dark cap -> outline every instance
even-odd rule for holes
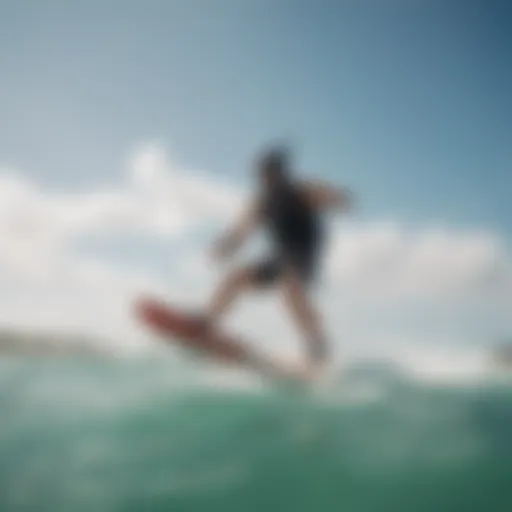
[[[268,171],[272,172],[287,173],[290,167],[290,149],[284,146],[274,146],[265,150],[260,154],[257,162],[259,170],[268,172]]]

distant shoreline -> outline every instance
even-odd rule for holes
[[[0,329],[0,356],[5,354],[14,355],[41,356],[47,355],[70,356],[107,356],[108,352],[98,341],[84,336],[71,333],[58,333],[49,331],[27,330],[10,328],[11,329]]]

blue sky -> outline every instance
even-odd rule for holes
[[[405,253],[406,240],[396,226],[408,226],[419,235],[412,257],[417,272],[400,277],[423,291],[436,281],[484,282],[496,258],[505,276],[512,268],[506,246],[512,237],[510,194],[512,187],[512,34],[512,8],[507,1],[293,0],[62,1],[39,2],[0,0],[0,166],[16,169],[37,192],[38,216],[60,210],[51,192],[75,193],[80,230],[95,223],[99,212],[86,195],[91,191],[108,191],[115,197],[107,218],[126,215],[124,223],[141,204],[124,190],[127,164],[134,149],[149,141],[167,148],[172,167],[193,175],[193,170],[205,171],[207,197],[216,195],[220,178],[236,187],[249,183],[251,157],[263,146],[275,140],[290,140],[296,149],[297,165],[302,171],[352,188],[359,198],[356,218],[390,225],[356,237],[339,251],[343,277],[362,259],[371,267],[376,256]],[[191,231],[181,238],[111,238],[87,232],[65,244],[68,251],[152,268],[162,276],[167,275],[190,246]],[[510,299],[497,299],[499,307],[481,295],[460,306],[448,319],[443,300],[423,310],[433,330],[455,331],[462,325],[484,337],[486,332],[508,332]],[[20,197],[30,205],[33,198],[22,185]],[[160,216],[156,210],[149,215],[148,225]],[[467,231],[485,236],[465,239]],[[433,227],[445,232],[439,236],[428,231]],[[393,312],[393,325],[404,321]],[[60,225],[47,233],[69,229]],[[96,272],[90,264],[83,275]]]
[[[397,217],[412,224],[442,220],[452,224],[499,228],[509,234],[512,228],[508,194],[511,187],[512,81],[511,9],[506,2],[304,1],[299,0],[254,2],[190,0],[162,2],[79,2],[50,0],[43,3],[2,1],[0,64],[2,70],[0,148],[3,161],[13,163],[33,174],[37,180],[59,187],[116,181],[127,148],[141,139],[155,137],[170,144],[176,157],[190,166],[247,179],[249,157],[264,143],[284,136],[298,145],[298,165],[326,178],[351,185],[361,197],[361,215]]]

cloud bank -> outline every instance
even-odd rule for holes
[[[388,299],[448,298],[459,299],[474,295],[505,296],[511,292],[511,256],[504,243],[497,234],[485,232],[462,232],[444,227],[427,228],[420,231],[410,231],[396,223],[382,223],[376,222],[369,225],[353,225],[337,230],[327,261],[330,275],[341,287],[352,294],[380,297]]]

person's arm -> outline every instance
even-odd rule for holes
[[[334,210],[347,211],[351,210],[353,205],[353,196],[348,188],[340,187],[336,187],[320,182],[306,182],[304,185],[307,198],[314,208],[322,210]]]
[[[258,225],[260,220],[260,209],[259,202],[255,201],[243,214],[235,225],[225,234],[216,241],[213,248],[214,256],[221,258],[229,256],[239,249],[253,231]]]

